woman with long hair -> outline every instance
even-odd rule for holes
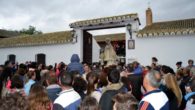
[[[29,96],[28,95],[29,106],[28,110],[51,110],[52,106],[50,105],[52,105],[50,100],[49,99],[48,94],[47,96],[47,92],[43,86],[39,84],[35,84],[33,85],[32,85]]]
[[[176,77],[172,74],[171,73],[167,73],[169,74],[164,75],[164,82],[167,89],[164,91],[169,99],[170,106],[170,110],[175,110],[179,108],[181,104],[182,100],[182,93],[180,89],[178,84],[177,83]]]
[[[97,74],[96,73],[92,73],[92,72],[88,74],[87,77],[88,86],[87,87],[87,95],[91,95],[89,96],[94,97],[99,103],[99,101],[101,97],[101,89],[100,91],[97,87],[98,81],[99,79]]]
[[[36,75],[35,70],[33,69],[29,69],[29,71],[27,73],[27,81],[24,87],[24,88],[25,93],[28,97],[30,89],[33,84],[35,83]]]
[[[82,100],[83,100],[86,95],[85,90],[86,92],[87,86],[87,82],[81,77],[75,77],[73,81],[73,85],[72,85],[75,91],[80,95]]]
[[[5,96],[7,92],[7,90],[11,89],[10,88],[11,83],[11,79],[13,75],[12,66],[13,66],[11,62],[9,61],[5,61],[5,62],[0,78],[0,86],[1,92],[0,90],[1,96]]]

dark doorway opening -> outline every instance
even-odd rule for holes
[[[46,55],[42,53],[36,55],[36,60],[37,64],[46,64]]]
[[[16,55],[12,54],[11,54],[9,55],[8,56],[8,60],[12,62],[13,63],[15,63],[16,59]]]
[[[92,47],[93,43],[92,38],[92,34],[91,34],[88,32],[84,30],[83,33],[84,37],[83,38],[83,62],[87,63],[92,64]]]

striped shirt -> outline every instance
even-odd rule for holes
[[[139,110],[169,110],[169,104],[168,99],[165,93],[160,90],[153,90],[155,91],[151,91],[145,94],[143,98],[140,102],[139,106]]]
[[[68,90],[64,90],[61,92],[60,93],[58,98],[54,101],[53,110],[78,110],[79,104],[80,106],[81,99],[80,95],[75,91],[73,90],[75,89],[70,89]]]

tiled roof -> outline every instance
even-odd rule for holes
[[[72,41],[72,36],[71,31],[65,31],[61,32],[47,33],[44,34],[34,35],[33,35],[17,36],[19,37],[4,38],[0,39],[0,48],[7,47],[16,47],[27,46],[44,45],[57,44],[68,43]]]
[[[79,21],[72,23],[70,25],[71,28],[75,28],[87,26],[95,26],[105,24],[114,23],[123,22],[133,19],[131,18],[136,19],[138,19],[139,22],[138,16],[137,13],[133,13],[135,14],[128,14],[116,16],[106,17],[94,19]]]
[[[172,21],[158,22],[154,23],[151,25],[145,27],[141,30],[138,32],[137,37],[145,37],[160,36],[177,35],[182,35],[191,34],[195,34],[195,18],[191,19],[189,19],[179,20]]]
[[[95,40],[98,42],[105,42],[105,39],[108,38],[112,41],[126,40],[125,39],[125,33],[116,33],[118,34],[114,34],[100,35],[94,36]]]
[[[3,38],[16,36],[20,35],[20,33],[13,31],[11,31],[0,29],[0,38]]]

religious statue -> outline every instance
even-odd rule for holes
[[[107,67],[111,65],[116,65],[117,56],[115,51],[113,47],[109,38],[106,38],[106,45],[104,50],[105,51],[101,53],[100,56],[101,61],[107,62],[106,65]]]

